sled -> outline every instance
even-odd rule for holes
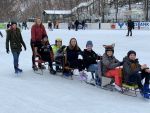
[[[139,89],[138,86],[139,85],[134,84],[128,85],[130,84],[123,83],[122,86],[122,94],[123,94],[128,96],[137,97],[137,92],[139,92],[139,90],[137,89]]]

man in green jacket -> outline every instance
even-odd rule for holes
[[[22,45],[26,51],[26,46],[22,38],[22,36],[19,28],[17,28],[17,24],[16,22],[12,22],[11,24],[11,28],[10,29],[5,32],[7,32],[6,45],[6,51],[9,55],[9,46],[10,44],[11,51],[13,55],[14,62],[14,66],[15,72],[16,74],[23,71],[21,70],[23,69],[19,69],[19,57],[20,53],[22,50]]]

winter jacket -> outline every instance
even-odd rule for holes
[[[134,74],[139,73],[137,72],[141,71],[141,65],[139,63],[138,59],[134,60],[136,61],[132,61],[127,57],[126,56],[123,60],[123,82],[128,83],[129,81],[130,76],[132,76]]]
[[[46,44],[40,44],[42,45],[38,47],[38,52],[43,60],[45,61],[49,61],[50,58],[52,62],[54,60],[54,56],[51,45],[48,43]]]
[[[128,21],[127,25],[128,27],[128,29],[134,29],[134,22],[132,21]]]
[[[36,24],[34,24],[31,29],[31,42],[37,42],[41,41],[43,37],[47,36],[47,35],[44,25],[41,24],[40,26]]]
[[[102,57],[102,73],[105,77],[105,73],[109,70],[114,69],[119,66],[120,66],[120,64],[119,60],[117,60],[114,56],[110,57],[106,55],[106,52]]]
[[[25,49],[26,47],[26,46],[22,38],[22,36],[19,28],[18,28],[15,30],[13,30],[12,28],[6,31],[7,32],[6,45],[6,49],[9,50],[9,44],[10,42],[11,51],[14,52],[20,52],[22,49],[22,44]]]
[[[74,24],[77,26],[80,24],[78,20],[76,20]]]
[[[88,70],[88,67],[92,64],[97,64],[96,59],[97,61],[98,56],[93,50],[91,51],[87,51],[87,49],[84,49],[83,54],[83,59],[84,65]]]
[[[52,47],[54,55],[56,55],[57,51],[62,47],[58,47],[57,45],[52,45]]]
[[[67,61],[70,62],[78,59],[78,55],[81,53],[81,49],[80,48],[76,50],[77,49],[71,49],[68,45],[65,51],[67,56],[65,57],[67,57]]]

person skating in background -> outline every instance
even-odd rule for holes
[[[75,26],[75,30],[78,31],[79,24],[80,24],[78,20],[76,20],[74,24]]]
[[[114,47],[115,45],[113,44],[111,45],[103,45],[104,49],[105,47],[105,52],[103,56],[102,57],[102,72],[103,76],[110,77],[114,78],[115,80],[115,88],[120,91],[121,91],[122,81],[121,73],[121,69],[120,68],[116,68],[122,65],[122,62],[121,62],[115,58],[114,53]]]
[[[99,55],[98,55],[92,50],[93,46],[93,45],[92,41],[87,41],[86,45],[86,49],[84,49],[83,54],[83,60],[85,68],[90,72],[94,72],[95,74],[95,78],[96,76],[95,80],[93,80],[96,85],[100,86],[101,84],[101,78],[100,80],[101,76],[102,75],[99,75],[98,71],[98,67],[97,60],[100,59]]]
[[[22,50],[22,45],[26,51],[26,46],[24,42],[19,28],[17,28],[17,24],[16,22],[12,22],[11,24],[11,28],[10,29],[5,32],[7,32],[6,45],[6,51],[8,54],[10,50],[9,49],[9,44],[10,46],[14,61],[14,69],[16,74],[23,71],[22,70],[22,69],[19,68],[19,57],[20,53]]]
[[[0,35],[3,39],[3,35],[1,31],[0,30]]]
[[[25,20],[22,24],[22,29],[26,29],[24,30],[28,29],[27,22]]]
[[[69,21],[68,24],[68,30],[71,30],[72,28],[72,21]]]
[[[48,29],[52,31],[53,31],[53,25],[51,21],[48,21]]]
[[[146,64],[142,65],[140,65],[138,59],[136,57],[136,52],[132,50],[128,52],[126,57],[123,60],[123,83],[130,84],[128,85],[137,84],[143,97],[148,98],[150,98],[150,90],[149,85],[150,75],[150,71]],[[144,85],[142,84],[142,80],[144,80]]]
[[[32,56],[32,67],[35,71],[35,68],[37,68],[35,65],[35,53],[34,55],[35,51],[34,50],[35,46],[36,46],[42,43],[41,42],[41,41],[43,37],[47,37],[47,35],[44,25],[43,26],[42,22],[40,18],[38,18],[35,20],[35,24],[32,26],[31,31],[31,42]],[[42,67],[39,63],[39,68],[43,68]]]
[[[84,19],[81,24],[82,24],[82,29],[85,30],[85,23],[86,23]]]
[[[128,31],[126,36],[130,36],[128,35],[132,36],[132,29],[134,29],[134,23],[130,18],[127,23],[127,27]]]
[[[59,29],[59,21],[57,19],[56,24],[56,29]]]

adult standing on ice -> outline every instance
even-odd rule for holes
[[[32,67],[33,69],[37,68],[35,64],[35,57],[34,52],[35,54],[34,49],[34,48],[41,44],[41,41],[43,37],[47,37],[47,35],[44,25],[43,26],[42,22],[40,18],[38,18],[35,20],[35,24],[32,26],[31,31],[31,41],[32,55]]]
[[[16,22],[12,22],[11,24],[11,28],[8,30],[7,31],[6,46],[6,52],[9,53],[9,45],[10,43],[11,51],[13,56],[14,62],[14,66],[15,72],[16,74],[23,71],[21,70],[23,69],[19,69],[19,57],[20,53],[22,50],[22,45],[26,51],[26,46],[24,42],[19,28],[17,28],[17,24]]]
[[[132,35],[132,29],[134,29],[134,23],[130,18],[127,23],[127,26],[128,32],[126,36],[129,36],[129,33],[131,37]]]

